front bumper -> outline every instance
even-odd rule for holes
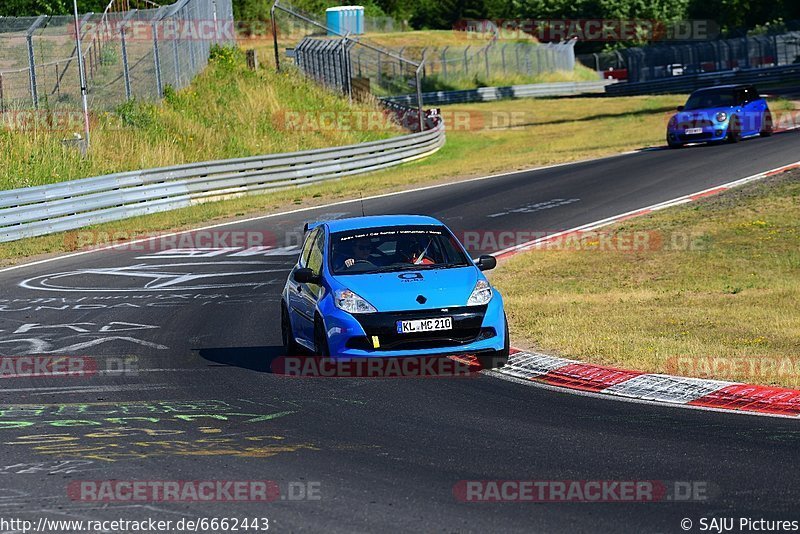
[[[351,358],[422,356],[460,354],[499,351],[505,347],[505,321],[502,298],[497,291],[487,306],[465,307],[454,307],[442,309],[364,314],[357,317],[332,307],[323,314],[331,357]],[[453,316],[453,330],[420,334],[397,334],[396,329],[396,320],[414,319]]]
[[[666,138],[669,143],[678,144],[723,141],[727,137],[728,123],[726,122],[706,126],[702,126],[702,132],[694,134],[686,134],[684,128],[668,129]]]

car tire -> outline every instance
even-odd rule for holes
[[[330,356],[329,347],[324,325],[322,319],[317,315],[315,319],[314,330],[314,346],[315,348],[314,352],[316,356],[320,356],[326,358]]]
[[[760,133],[759,131],[761,137],[768,137],[772,135],[774,130],[773,123],[772,115],[770,111],[766,111],[763,116],[762,121],[762,127]]]
[[[667,141],[668,147],[671,149],[678,149],[683,147],[684,145],[680,143],[676,143],[669,141]]]
[[[739,124],[738,120],[734,116],[731,120],[728,127],[725,140],[729,143],[736,143],[740,141],[741,137],[741,133]]]
[[[293,333],[289,317],[288,309],[284,303],[281,304],[281,328],[282,338],[285,355],[290,356],[296,356],[299,350],[299,346],[296,341],[295,337]]]
[[[490,369],[504,367],[508,362],[510,351],[510,342],[507,318],[504,315],[505,325],[505,336],[504,347],[499,351],[484,355],[479,355],[478,359],[482,369]]]

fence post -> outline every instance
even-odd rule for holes
[[[515,44],[514,46],[516,63],[518,73],[520,71],[521,71],[520,61],[519,52],[519,44]]]
[[[442,69],[442,73],[443,79],[447,79],[447,60],[446,53],[449,47],[450,46],[445,46],[442,51],[441,53]]]
[[[503,44],[501,48],[501,59],[502,69],[504,76],[507,72],[506,61],[505,53],[507,45],[509,44]]]
[[[156,77],[157,98],[163,98],[163,86],[161,72],[161,67],[159,54],[158,37],[158,27],[157,25],[163,16],[161,13],[157,12],[151,24],[153,37],[153,45],[154,65]],[[163,6],[160,10],[164,10]]]
[[[275,58],[276,71],[280,72],[280,63],[278,42],[277,33],[277,23],[275,17],[275,13],[277,2],[277,0],[272,6],[270,11],[271,15],[271,25],[273,37],[274,54]],[[215,29],[216,27],[216,5],[214,1],[214,15]]]
[[[95,62],[95,71],[99,69],[100,63],[100,47],[99,40],[95,37],[92,38],[92,44],[94,52]]]
[[[120,26],[121,48],[124,81],[126,96],[126,100],[131,100],[132,94],[129,67],[125,32],[127,28],[127,24],[130,18],[135,14],[137,10],[132,10],[126,14],[122,21]]]
[[[402,75],[403,69],[403,53],[405,49],[405,47],[401,47],[398,53],[398,54],[397,64],[400,71]],[[394,75],[395,69],[394,64],[394,62],[392,65],[392,70]]]
[[[773,66],[777,66],[780,64],[778,54],[778,50],[777,35],[773,35],[772,37],[773,45]]]
[[[196,56],[195,49],[201,37],[194,38],[190,37],[188,41],[189,54],[190,70],[190,78],[198,72],[198,70],[196,67]],[[191,19],[192,24],[196,22],[196,17]]]
[[[346,87],[349,100],[352,105],[353,98],[352,73],[351,51],[353,44],[345,41],[345,46],[343,50],[344,60],[344,66],[343,66],[345,78]]]
[[[5,109],[4,102],[4,94],[3,79],[3,75],[1,71],[0,74],[0,110],[4,110]]]
[[[424,131],[424,115],[422,95],[421,85],[420,72],[424,67],[424,56],[422,60],[418,66],[415,73],[416,83],[416,87],[418,110],[419,131],[421,132]]]
[[[175,31],[174,36],[172,40],[173,44],[173,53],[175,74],[175,87],[178,88],[182,87],[181,81],[181,72],[179,60],[178,47],[178,37],[177,20],[173,19],[173,21],[175,24]]]
[[[76,47],[78,64],[79,76],[81,91],[83,113],[84,115],[84,131],[85,137],[83,145],[83,151],[85,155],[88,151],[90,144],[89,117],[88,109],[87,94],[88,91],[84,64],[82,52],[80,26],[78,15],[77,0],[73,1],[73,9],[75,28]]]
[[[349,30],[343,39],[342,39],[340,47],[340,69],[342,82],[342,86],[341,88],[343,93],[348,95],[350,102],[352,103],[351,75],[350,71],[348,58],[349,54],[349,49],[347,45],[349,36],[351,32]]]
[[[38,93],[36,75],[36,70],[33,43],[33,34],[41,25],[47,17],[46,15],[40,15],[31,25],[27,30],[26,35],[26,39],[28,51],[29,77],[31,98],[35,109],[38,109]]]
[[[750,67],[750,46],[747,37],[742,37],[742,41],[744,50],[744,66],[749,69]]]
[[[56,93],[59,98],[60,98],[60,86],[59,73],[58,62],[56,62],[54,66],[55,70],[56,78]]]
[[[467,75],[468,73],[468,51],[470,47],[471,46],[468,46],[464,49],[463,56],[464,74]]]

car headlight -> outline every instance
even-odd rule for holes
[[[336,291],[334,295],[334,302],[336,307],[351,314],[366,313],[373,313],[377,311],[371,304],[354,292],[347,289]]]
[[[672,116],[669,122],[669,127],[671,128],[675,128],[677,124],[677,118],[676,116]]]
[[[722,122],[726,121],[728,117],[726,113],[724,112],[718,112],[715,117],[717,122]]]
[[[490,285],[486,280],[480,279],[476,284],[468,300],[467,304],[468,306],[483,305],[488,303],[492,299],[493,293]]]

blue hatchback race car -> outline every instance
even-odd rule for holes
[[[343,358],[474,355],[484,368],[505,365],[509,354],[509,336],[502,298],[481,272],[495,267],[496,259],[489,255],[473,261],[460,242],[442,222],[427,216],[399,215],[358,217],[308,224],[301,253],[288,278],[282,294],[281,319],[283,343],[287,354],[292,355],[302,347],[324,357]]]
[[[678,113],[673,116],[668,123],[666,139],[669,147],[677,148],[689,143],[725,141],[734,143],[745,137],[771,135],[773,130],[772,116],[766,101],[758,93],[753,85],[724,85],[697,90],[692,93],[684,106],[678,107]]]

